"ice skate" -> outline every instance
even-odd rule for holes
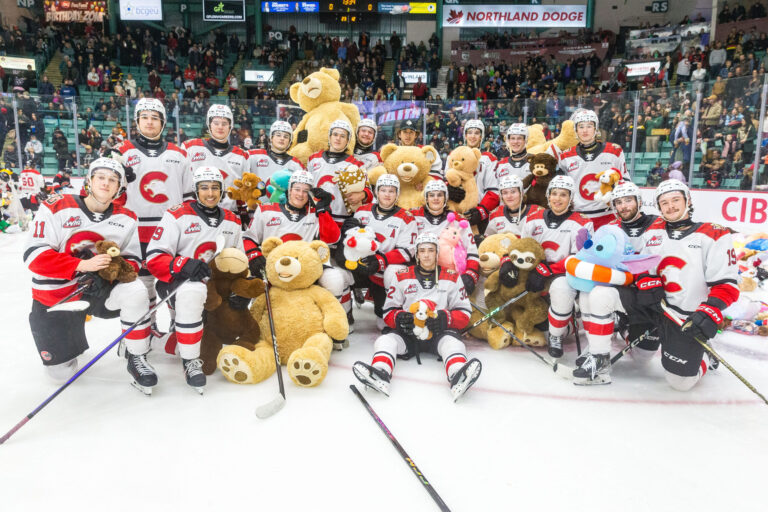
[[[558,359],[563,356],[563,347],[562,347],[564,335],[554,335],[550,333],[548,336],[548,353],[552,358]]]
[[[574,384],[579,385],[599,385],[611,383],[610,370],[611,366],[610,361],[610,354],[587,354],[582,364],[573,371]]]
[[[343,339],[345,340],[339,340],[333,339],[333,350],[338,351],[340,351],[349,347],[349,342],[348,338]],[[351,328],[350,331],[351,333]]]
[[[382,393],[389,397],[390,377],[385,371],[362,362],[360,361],[354,363],[352,369],[355,376],[359,381],[374,390]]]
[[[146,358],[146,354],[137,355],[131,354],[126,354],[127,360],[127,367],[128,371],[133,378],[131,385],[147,396],[151,396],[153,387],[157,384],[158,380],[154,369],[148,362]]]
[[[188,385],[194,388],[201,396],[204,392],[204,388],[206,384],[206,377],[202,370],[202,360],[198,358],[193,359],[182,359],[186,381]]]
[[[480,361],[476,359],[471,359],[462,366],[450,379],[451,385],[451,393],[455,402],[476,382],[480,375],[482,369],[482,365]]]
[[[354,301],[357,308],[361,308],[365,302],[366,298],[366,289],[355,288],[353,291]]]

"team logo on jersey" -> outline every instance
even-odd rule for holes
[[[184,232],[185,234],[189,234],[200,233],[201,231],[201,225],[197,222],[193,222],[186,228]]]
[[[365,216],[360,218],[361,225],[365,226],[369,224],[371,219],[367,216]]]
[[[80,227],[82,223],[80,216],[71,216],[68,220],[63,223],[62,226],[64,228],[73,228]]]
[[[654,235],[654,236],[645,243],[646,247],[660,246],[662,242],[662,240],[661,236]]]
[[[211,260],[215,254],[216,250],[216,243],[208,241],[202,244],[195,250],[194,254],[194,258],[207,262]]]
[[[411,284],[405,289],[404,294],[412,294],[417,292],[418,290],[416,285],[415,284]]]
[[[579,185],[579,192],[582,197],[590,201],[594,200],[595,193],[599,190],[600,183],[597,179],[596,174],[586,174],[581,178]]]
[[[273,217],[267,222],[266,226],[269,227],[279,226],[281,223],[282,219],[278,217]]]
[[[151,203],[159,204],[168,202],[170,199],[166,193],[168,191],[166,181],[169,177],[161,171],[152,171],[145,174],[141,179],[139,183],[139,190],[142,197],[147,201]]]
[[[126,167],[131,167],[140,163],[141,159],[138,155],[134,155],[129,157],[125,164]]]
[[[257,160],[256,165],[258,167],[266,167],[270,164],[269,163],[268,159],[264,158]]]
[[[536,226],[533,231],[532,234],[532,236],[538,236],[542,234],[543,234],[543,227],[541,226]]]
[[[195,153],[191,158],[191,162],[196,162],[205,160],[205,154],[203,153],[197,152],[199,153]]]
[[[104,239],[102,235],[92,231],[81,231],[73,234],[67,241],[64,246],[66,253],[76,257],[83,254],[87,254],[87,251],[95,252],[95,243]]]

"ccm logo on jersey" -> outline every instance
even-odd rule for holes
[[[81,218],[78,216],[71,216],[68,220],[63,223],[62,227],[65,228],[73,228],[80,227],[82,223]]]
[[[185,229],[185,234],[192,234],[201,232],[201,227],[199,223],[195,222],[191,224]]]

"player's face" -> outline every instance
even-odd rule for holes
[[[332,151],[337,152],[344,152],[348,144],[349,137],[347,131],[339,128],[332,130],[329,139],[329,144]]]
[[[139,131],[148,139],[153,140],[160,136],[163,128],[162,118],[157,112],[151,111],[142,111],[139,116],[138,123]]]
[[[108,203],[115,197],[119,189],[120,183],[120,177],[115,173],[106,169],[97,169],[91,176],[89,190],[96,200],[102,203]]]
[[[687,205],[684,193],[680,191],[673,191],[662,195],[658,200],[658,206],[664,220],[670,222],[674,222],[686,219],[688,216]]]
[[[565,213],[569,207],[570,199],[570,192],[564,189],[555,188],[550,191],[549,198],[549,205],[552,211],[557,215]]]
[[[377,198],[379,205],[386,209],[391,208],[395,204],[397,197],[397,189],[392,186],[382,186],[377,189]]]
[[[639,207],[636,196],[626,196],[614,200],[614,206],[616,213],[622,221],[627,222],[634,220],[639,212]]]
[[[365,146],[368,146],[372,144],[374,140],[375,134],[374,130],[372,128],[365,126],[358,128],[357,137],[360,143]]]
[[[501,190],[502,200],[505,205],[511,210],[516,210],[520,207],[521,199],[520,188],[509,188]]]
[[[303,208],[307,203],[309,196],[310,185],[305,183],[295,183],[291,186],[288,199],[291,206],[295,208]]]
[[[416,136],[416,132],[411,129],[404,129],[399,132],[399,139],[402,145],[407,146],[413,146],[415,142]]]
[[[577,137],[582,144],[591,144],[595,140],[596,130],[594,123],[590,122],[582,122],[578,124],[576,129],[577,133]]]
[[[437,260],[437,251],[435,246],[429,243],[420,244],[417,250],[417,255],[420,266],[425,270],[430,271],[435,269]]]
[[[217,117],[211,120],[210,127],[210,132],[212,137],[216,140],[222,142],[226,141],[228,139],[231,128],[229,120],[225,118]]]
[[[435,191],[427,193],[427,205],[430,211],[435,212],[442,212],[446,203],[445,196],[444,192]]]
[[[220,183],[215,181],[205,181],[197,184],[197,193],[198,199],[203,206],[210,208],[215,207],[220,202],[222,191]]]
[[[271,139],[271,143],[272,149],[278,152],[283,152],[287,150],[290,145],[291,141],[290,133],[282,132],[277,131],[273,134]]]
[[[507,139],[508,146],[512,153],[518,153],[522,152],[525,148],[525,137],[522,135],[509,135]]]
[[[469,147],[474,148],[480,148],[482,141],[482,133],[480,129],[475,128],[471,128],[465,132],[465,137],[466,143]]]

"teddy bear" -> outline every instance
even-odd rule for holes
[[[319,71],[312,73],[301,81],[293,84],[290,89],[291,100],[298,104],[305,113],[295,130],[293,136],[293,144],[288,153],[300,160],[302,166],[306,166],[309,157],[313,154],[328,148],[328,134],[331,123],[339,119],[347,121],[352,127],[352,133],[346,149],[350,154],[355,145],[355,135],[357,126],[360,120],[360,115],[356,106],[350,103],[341,102],[340,73],[337,69],[323,67]]]
[[[101,240],[95,243],[96,252],[99,254],[108,254],[112,259],[108,266],[98,271],[98,275],[105,280],[111,283],[116,281],[125,283],[134,281],[138,275],[133,266],[128,263],[121,255],[121,251],[116,243],[108,240]]]
[[[528,138],[526,144],[526,150],[528,154],[537,154],[547,152],[555,156],[573,147],[578,143],[578,139],[574,124],[571,120],[567,120],[562,123],[560,134],[552,140],[547,140],[541,124],[536,124],[528,126]]]
[[[453,270],[460,274],[464,273],[466,269],[467,255],[467,249],[462,242],[462,231],[469,228],[469,222],[456,215],[454,212],[449,212],[447,216],[447,225],[440,234],[439,239],[438,264],[443,268]]]
[[[360,226],[346,231],[343,244],[344,267],[349,270],[355,270],[359,265],[360,260],[377,252],[381,241],[381,235],[379,235],[372,230],[366,227]]]
[[[227,196],[231,199],[239,201],[246,204],[249,210],[255,210],[261,203],[260,198],[265,195],[266,184],[255,174],[247,172],[246,171],[240,179],[235,179],[232,187],[227,187]]]
[[[482,154],[479,149],[466,146],[458,146],[449,154],[446,160],[445,174],[447,183],[451,186],[456,187],[461,187],[466,193],[464,199],[459,203],[449,200],[448,205],[449,209],[459,213],[463,213],[477,206],[479,199],[479,192],[474,175],[479,166],[480,160]]]
[[[287,169],[283,169],[275,172],[270,178],[266,189],[268,196],[269,202],[273,204],[280,203],[285,203],[287,199],[285,194],[288,188],[289,182],[292,175],[292,171]]]
[[[547,186],[556,173],[557,165],[557,159],[548,153],[544,152],[528,156],[529,166],[531,173],[523,179],[523,187],[525,191],[525,204],[535,204],[545,208],[549,207],[546,194]]]
[[[347,338],[349,331],[347,316],[342,306],[330,292],[315,284],[322,274],[323,266],[330,258],[330,250],[324,242],[318,240],[309,242],[298,240],[284,242],[277,237],[269,237],[262,243],[262,252],[267,257],[266,268],[270,300],[280,362],[286,365],[287,373],[295,384],[302,387],[317,386],[325,379],[334,339],[342,340]],[[262,382],[276,370],[265,294],[255,299],[250,309],[251,314],[260,326],[261,338],[253,350],[237,345],[226,346],[220,351],[217,359],[218,367],[229,381],[242,384]]]
[[[540,262],[545,260],[544,250],[538,242],[531,238],[515,238],[508,245],[508,255],[515,267],[517,285],[511,288],[506,287],[500,283],[497,272],[488,277],[484,285],[486,292],[486,305],[489,310],[502,305],[510,299],[524,292],[528,276]],[[539,293],[529,293],[507,307],[496,316],[500,323],[502,318],[514,325],[514,334],[531,346],[546,346],[546,340],[544,334],[535,326],[547,320],[548,305]],[[498,326],[488,326],[488,341],[490,346],[495,349],[500,349],[516,342]]]
[[[211,375],[217,367],[217,357],[223,345],[238,345],[252,351],[258,342],[260,333],[259,326],[246,308],[238,309],[230,300],[231,294],[248,299],[252,299],[264,294],[264,282],[257,278],[247,279],[249,272],[247,256],[241,250],[234,248],[226,248],[209,263],[211,270],[211,277],[206,284],[207,288],[207,295],[204,307],[206,314],[206,322],[203,333],[200,357],[203,362],[203,372],[207,375]]]
[[[429,174],[432,164],[438,157],[438,152],[433,146],[427,145],[420,148],[416,146],[399,146],[390,143],[385,145],[379,153],[383,164],[368,170],[368,177],[370,184],[374,187],[379,177],[388,173],[398,176],[400,183],[400,191],[396,205],[407,210],[418,208],[424,205],[423,189],[426,183],[433,179]]]
[[[601,200],[609,205],[612,200],[612,192],[614,187],[622,178],[621,172],[617,168],[612,168],[600,172],[595,175],[599,184],[599,189],[594,196],[595,200]]]
[[[407,310],[414,315],[414,324],[413,333],[416,338],[420,340],[427,340],[432,338],[432,333],[425,324],[428,318],[437,318],[438,314],[434,311],[436,307],[435,303],[429,300],[423,300],[412,303]]]
[[[354,165],[350,165],[336,174],[332,180],[337,186],[342,195],[343,201],[348,214],[353,215],[356,209],[348,202],[349,194],[364,191],[367,185],[368,178],[364,170]]]

